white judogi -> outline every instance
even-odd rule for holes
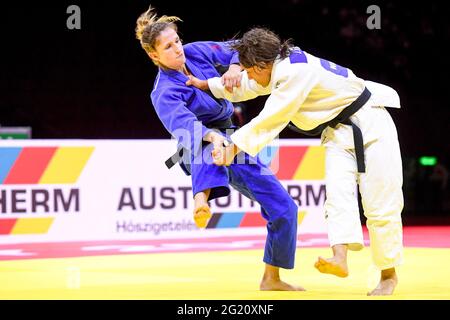
[[[253,80],[249,80],[244,70],[240,88],[235,88],[232,94],[224,89],[220,78],[208,79],[209,88],[215,97],[228,99],[234,102],[248,100],[260,95],[270,94],[260,114],[233,134],[230,138],[240,149],[253,156],[278,136],[290,121],[303,130],[310,130],[334,118],[357,98],[366,86],[372,94],[368,102],[349,119],[361,129],[363,136],[366,173],[357,173],[352,129],[349,125],[338,124],[335,128],[327,127],[322,134],[322,143],[326,148],[326,181],[327,195],[325,210],[328,225],[330,245],[341,244],[349,244],[349,250],[360,250],[364,246],[356,193],[358,183],[360,190],[371,242],[374,264],[382,270],[402,264],[402,232],[401,213],[403,206],[401,157],[395,125],[385,107],[401,108],[399,98],[395,90],[387,86],[358,78],[349,70],[295,48],[291,56],[274,62],[270,82],[267,87],[262,87]]]

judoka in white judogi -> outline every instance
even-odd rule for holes
[[[274,60],[269,83],[265,88],[248,76],[244,70],[240,86],[231,93],[225,90],[219,78],[208,79],[208,86],[215,97],[227,99],[234,102],[248,100],[258,96],[270,94],[260,114],[233,134],[230,138],[238,148],[253,156],[278,136],[281,131],[291,122],[297,127],[303,130],[310,130],[333,119],[360,96],[366,88],[371,92],[370,98],[349,120],[361,129],[364,142],[364,155],[365,173],[358,172],[357,167],[352,126],[343,124],[324,129],[321,136],[322,143],[326,148],[326,179],[327,197],[325,205],[325,214],[328,225],[330,245],[347,244],[349,250],[359,250],[363,248],[363,237],[359,214],[356,191],[358,184],[370,237],[373,262],[381,270],[392,268],[402,264],[402,230],[401,213],[403,206],[402,181],[402,164],[396,128],[386,107],[400,108],[399,96],[395,90],[387,86],[358,78],[351,70],[307,53],[295,47],[287,58]]]

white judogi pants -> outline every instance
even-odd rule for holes
[[[397,266],[402,263],[402,229],[401,212],[403,208],[402,177],[402,163],[396,128],[391,116],[384,107],[370,106],[369,102],[350,118],[362,129],[365,145],[364,152],[366,169],[366,173],[358,173],[356,163],[351,126],[339,125],[335,129],[327,127],[322,136],[322,142],[326,149],[326,196],[325,209],[330,245],[343,244],[348,244],[350,250],[361,250],[363,246],[363,237],[357,199],[357,183],[360,190],[364,212],[370,237],[370,243],[373,261],[376,267],[382,270]]]

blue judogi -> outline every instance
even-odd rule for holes
[[[244,155],[245,164],[233,164],[228,167],[217,166],[213,163],[211,155],[212,145],[204,145],[201,140],[210,130],[207,125],[214,122],[228,120],[233,112],[233,104],[225,99],[216,99],[209,93],[192,86],[186,86],[187,76],[181,72],[160,68],[151,96],[154,108],[166,129],[170,132],[187,151],[183,156],[183,168],[187,174],[191,174],[193,194],[206,190],[211,189],[209,200],[219,197],[226,196],[230,193],[229,184],[244,195],[260,204],[263,217],[268,221],[267,227],[268,233],[265,249],[264,262],[271,265],[289,269],[294,268],[297,232],[297,206],[281,184],[267,167],[259,159]],[[230,50],[225,42],[195,42],[183,46],[186,59],[186,66],[195,77],[203,80],[220,76],[216,68],[220,65],[225,66],[238,62],[237,52]]]

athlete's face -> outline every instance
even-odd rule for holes
[[[150,53],[150,57],[159,64],[167,68],[175,70],[182,70],[186,60],[184,54],[182,43],[176,31],[172,28],[168,27],[160,33],[156,40],[155,51]]]
[[[248,77],[249,79],[253,79],[259,84],[265,87],[270,83],[271,77],[272,67],[272,63],[265,68],[261,68],[257,66],[255,66],[248,68],[243,68],[247,71]]]

